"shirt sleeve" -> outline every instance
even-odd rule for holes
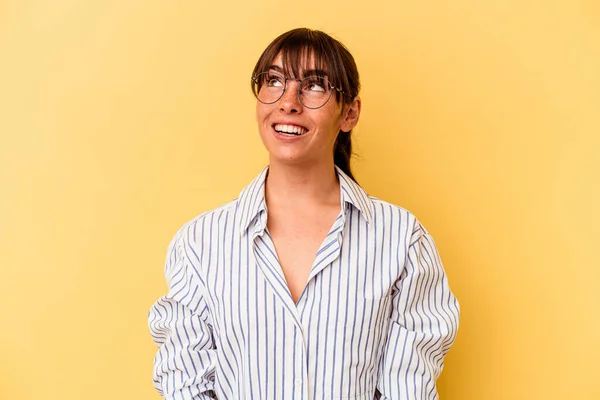
[[[165,269],[165,275],[168,287],[168,293],[157,300],[151,307],[148,314],[148,320],[151,336],[158,349],[154,358],[153,379],[154,385],[159,394],[167,400],[193,399],[198,400],[214,399],[214,374],[217,356],[212,333],[209,310],[202,296],[201,284],[200,280],[185,254],[180,233],[178,233],[168,247]]]
[[[439,399],[435,383],[443,370],[443,360],[454,341],[458,330],[459,314],[459,304],[449,287],[448,281],[433,239],[429,233],[417,222],[411,238],[403,272],[394,285],[392,301],[393,305],[387,343],[381,360],[379,380],[376,387],[381,399],[401,400],[430,400]]]

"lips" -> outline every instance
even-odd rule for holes
[[[299,136],[305,134],[308,130],[308,129],[304,127],[299,125],[291,124],[277,123],[273,124],[273,129],[277,132],[283,134]]]

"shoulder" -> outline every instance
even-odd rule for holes
[[[175,247],[188,245],[199,240],[208,233],[222,230],[227,221],[232,220],[238,204],[238,199],[235,199],[220,206],[201,213],[183,223],[176,231],[170,243],[169,247]]]
[[[406,223],[413,225],[418,222],[416,216],[410,211],[398,205],[394,204],[373,196],[368,196],[373,205],[374,216],[375,220],[381,222],[381,219],[385,219],[389,221],[389,223]]]
[[[394,231],[398,230],[404,233],[405,237],[409,238],[410,244],[418,240],[424,235],[430,235],[421,222],[414,213],[403,207],[370,195],[369,197],[373,205],[373,219],[376,225],[383,225],[385,229],[393,230]]]

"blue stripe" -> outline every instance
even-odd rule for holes
[[[153,304],[148,313],[149,332],[158,349],[154,359],[153,382],[159,394],[172,399],[248,398],[258,400],[267,399],[374,398],[374,388],[382,394],[381,398],[438,399],[436,381],[442,370],[444,358],[456,338],[460,311],[432,237],[413,215],[400,207],[369,196],[340,170],[336,168],[340,184],[340,212],[315,255],[308,281],[297,302],[293,302],[273,241],[266,229],[267,218],[264,194],[266,168],[240,194],[238,199],[194,218],[177,231],[167,250],[164,271],[169,290]]]

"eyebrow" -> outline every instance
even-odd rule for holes
[[[314,76],[327,77],[327,75],[326,71],[318,69],[310,69],[312,70],[307,70],[303,71],[303,75],[302,77]],[[283,68],[277,65],[271,65],[268,70],[273,70],[282,74],[283,75],[284,73]]]

